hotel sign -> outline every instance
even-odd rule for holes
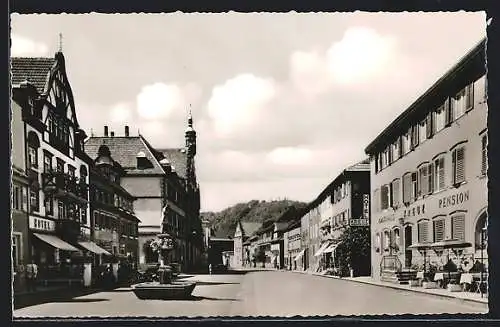
[[[369,226],[369,219],[350,219],[349,223],[351,227],[352,226]]]
[[[468,190],[464,192],[459,192],[455,194],[444,197],[440,199],[439,200],[438,204],[439,208],[445,208],[460,204],[461,204],[468,201],[469,199],[469,192]]]
[[[369,194],[363,194],[363,219],[369,220],[369,213],[370,201]]]
[[[30,229],[32,229],[46,231],[52,232],[55,231],[56,227],[55,221],[54,221],[47,219],[30,216],[29,219],[29,225]]]

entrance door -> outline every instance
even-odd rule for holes
[[[407,248],[412,245],[412,226],[408,225],[409,226],[406,226],[404,230],[405,232],[404,236],[405,240],[405,268],[410,268],[412,263],[412,250]]]

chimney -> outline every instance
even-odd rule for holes
[[[125,126],[125,137],[129,137],[129,126]]]
[[[104,137],[108,137],[108,126],[104,126]]]
[[[114,137],[114,133],[115,135],[114,131],[111,131],[110,134],[111,137]]]

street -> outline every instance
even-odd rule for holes
[[[403,291],[342,280],[282,271],[262,271],[258,272],[238,273],[222,275],[198,275],[187,278],[198,282],[191,300],[180,301],[138,300],[128,287],[79,297],[63,302],[47,303],[24,308],[14,311],[14,317],[131,317],[136,316],[159,317],[271,316],[279,316],[286,317],[299,316],[403,314],[476,313],[486,313],[489,309],[484,305]]]

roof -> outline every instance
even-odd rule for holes
[[[248,236],[252,235],[260,228],[262,224],[258,222],[241,222],[242,232],[244,236]]]
[[[370,163],[369,158],[364,159],[364,160],[346,168],[345,171],[370,171]]]
[[[187,162],[187,154],[184,148],[169,148],[167,149],[158,149],[157,151],[161,153],[175,168],[175,172],[182,178],[186,178]]]
[[[427,113],[434,107],[425,101],[429,101],[434,96],[444,89],[445,84],[448,88],[456,74],[465,70],[473,71],[474,74],[484,74],[486,57],[485,53],[486,47],[486,39],[482,39],[479,43],[462,57],[457,64],[456,64],[451,68],[401,114],[374,139],[365,149],[365,154],[372,154],[377,151],[377,148],[384,143],[385,139],[392,135],[398,128],[400,128],[414,116],[422,112]]]
[[[141,135],[125,137],[118,136],[108,137],[90,137],[85,142],[85,152],[91,157],[97,157],[99,148],[101,145],[105,144],[113,155],[113,159],[121,165],[126,170],[128,174],[139,174],[143,175],[160,174],[164,174],[164,171],[158,162],[157,158],[153,154],[150,146],[144,142],[144,138]],[[137,169],[137,161],[136,156],[140,151],[144,152],[148,160],[152,163],[153,168]]]
[[[11,57],[11,63],[12,85],[19,84],[27,80],[29,82],[34,86],[39,94],[43,94],[47,83],[50,72],[56,63],[56,59],[54,58],[32,57],[34,58],[26,57]]]

